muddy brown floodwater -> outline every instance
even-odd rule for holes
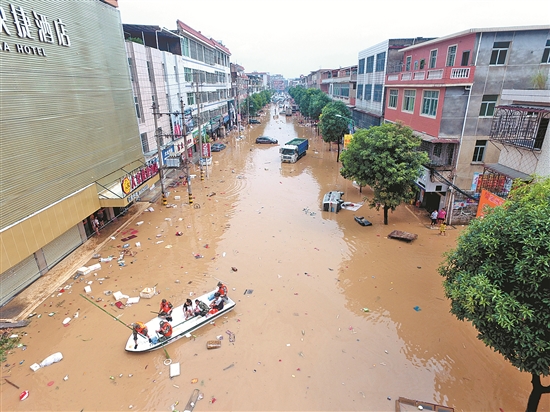
[[[195,387],[205,395],[196,405],[195,411],[390,411],[399,396],[453,406],[458,411],[519,411],[525,408],[530,389],[530,375],[522,373],[476,339],[475,329],[451,316],[436,269],[444,252],[454,246],[461,228],[448,228],[445,238],[429,228],[428,214],[411,206],[402,206],[389,216],[389,225],[384,227],[382,213],[364,206],[356,212],[344,210],[337,214],[321,211],[322,195],[331,190],[342,190],[346,201],[360,202],[363,195],[350,183],[339,176],[335,152],[308,127],[297,124],[296,117],[273,117],[273,112],[264,116],[261,124],[245,131],[242,141],[229,136],[226,150],[213,154],[214,162],[205,181],[196,178],[191,182],[197,208],[188,206],[185,186],[172,191],[169,202],[176,205],[175,209],[153,204],[154,211],[141,214],[101,250],[101,256],[118,255],[127,242],[136,256],[126,258],[126,267],[119,267],[115,261],[102,264],[102,269],[77,280],[66,274],[68,288],[59,297],[57,292],[36,307],[34,317],[23,340],[27,350],[16,349],[2,366],[2,375],[21,388],[1,382],[1,410],[6,411],[76,411],[169,410],[173,403],[181,411]],[[225,317],[195,332],[196,338],[179,340],[165,348],[173,361],[181,363],[181,375],[170,380],[163,350],[140,354],[126,353],[124,348],[131,331],[79,296],[87,282],[92,281],[90,296],[104,299],[97,304],[126,323],[150,320],[162,297],[179,306],[191,292],[200,294],[214,288],[219,278],[225,282],[238,306]],[[295,164],[280,164],[277,145],[254,145],[255,137],[266,134],[283,143],[296,136],[310,138],[309,154]],[[119,310],[103,291],[121,291],[131,297],[156,284],[160,295]],[[33,373],[28,366],[60,351],[65,359]],[[419,238],[411,244],[386,238],[393,229],[417,233]],[[206,341],[225,335],[220,349],[206,350]],[[354,214],[365,216],[374,226],[362,227],[353,220]],[[29,390],[30,398],[19,402],[20,391]],[[235,332],[235,343],[228,342],[226,330]],[[80,314],[63,328],[63,318]],[[539,411],[549,411],[548,403],[541,402]],[[121,239],[133,233],[136,237],[126,242]]]

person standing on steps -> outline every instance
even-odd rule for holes
[[[445,208],[442,208],[438,213],[437,217],[438,219],[438,223],[440,223],[440,224],[444,222],[446,218],[446,215],[447,213]]]
[[[438,217],[438,211],[436,208],[431,214],[430,216],[431,220],[431,227],[434,228],[436,226]]]

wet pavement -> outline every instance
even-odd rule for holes
[[[102,242],[73,257],[74,263],[92,264],[91,252],[116,258],[97,271],[73,280],[73,269],[66,269],[65,278],[50,296],[31,311],[35,313],[29,326],[18,331],[27,350],[15,349],[1,368],[3,376],[21,388],[1,382],[1,409],[24,411],[61,410],[171,410],[172,404],[181,411],[195,388],[204,395],[194,410],[277,411],[391,411],[399,396],[453,406],[458,411],[519,411],[525,408],[530,389],[530,375],[518,371],[478,340],[474,328],[450,315],[437,269],[444,252],[453,246],[462,228],[450,229],[445,237],[430,229],[426,212],[405,204],[389,215],[389,225],[384,226],[382,213],[363,205],[357,212],[343,210],[338,214],[320,211],[323,194],[334,189],[344,192],[344,200],[359,203],[364,194],[339,176],[335,152],[310,127],[299,125],[296,117],[264,115],[262,123],[243,131],[244,140],[231,135],[226,139],[227,149],[213,155],[214,162],[203,182],[196,167],[191,170],[194,205],[188,206],[186,187],[172,187],[168,208],[152,203],[153,211],[136,215],[114,233],[115,241],[106,235]],[[137,320],[148,321],[163,297],[178,305],[191,295],[213,290],[218,280],[224,281],[237,305],[234,311],[186,338],[151,353],[131,354],[123,350],[131,331],[106,313],[103,309],[127,324]],[[310,138],[309,153],[295,164],[280,164],[278,146],[253,144],[258,135],[269,135],[283,143],[297,136]],[[155,286],[160,295],[118,310],[111,293],[118,291],[135,298],[143,288]],[[34,372],[28,366],[60,351],[64,360]],[[408,243],[386,237],[394,229],[418,234],[418,240]],[[170,379],[166,356],[181,364],[181,375]],[[208,350],[205,343],[223,334],[222,348]],[[374,224],[366,228],[354,222],[353,215],[363,216]],[[96,306],[81,297],[87,284],[93,290],[87,295]],[[29,390],[28,400],[18,401],[21,390]],[[117,265],[117,258],[125,249],[124,266]],[[227,331],[235,333],[235,342],[229,342]],[[66,317],[72,318],[67,327],[62,324]],[[542,401],[539,410],[550,410]]]

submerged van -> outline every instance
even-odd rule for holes
[[[323,202],[323,211],[328,211],[337,213],[341,210],[343,201],[342,196],[345,193],[338,191],[330,191],[324,195]]]

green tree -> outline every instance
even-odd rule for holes
[[[338,151],[343,135],[349,131],[350,115],[350,111],[344,103],[340,101],[335,101],[325,105],[321,112],[319,126],[319,130],[322,135],[324,141],[328,143],[334,142],[338,143]]]
[[[418,150],[421,140],[414,136],[410,128],[397,124],[386,124],[366,129],[360,129],[354,134],[353,138],[346,151],[341,154],[342,167],[340,172],[343,177],[356,180],[360,185],[369,185],[373,190],[374,194],[371,199],[367,199],[370,207],[378,209],[383,205],[384,215],[384,224],[388,225],[388,210],[393,210],[402,203],[411,199],[414,194],[414,182],[421,174],[421,166],[429,162],[429,158],[426,153]]]
[[[320,90],[318,94],[317,92],[312,98],[309,108],[309,117],[315,120],[319,120],[319,118],[322,112],[323,108],[331,102],[331,98]]]
[[[456,249],[448,252],[438,271],[445,279],[443,283],[446,295],[451,301],[451,311],[458,319],[470,321],[477,330],[479,339],[499,353],[515,367],[532,375],[532,389],[527,406],[527,412],[536,412],[542,393],[550,393],[550,386],[542,386],[540,376],[550,375],[550,177],[523,184],[515,183],[519,186],[512,191],[507,201],[501,206],[488,210],[483,218],[473,220],[459,238]]]

